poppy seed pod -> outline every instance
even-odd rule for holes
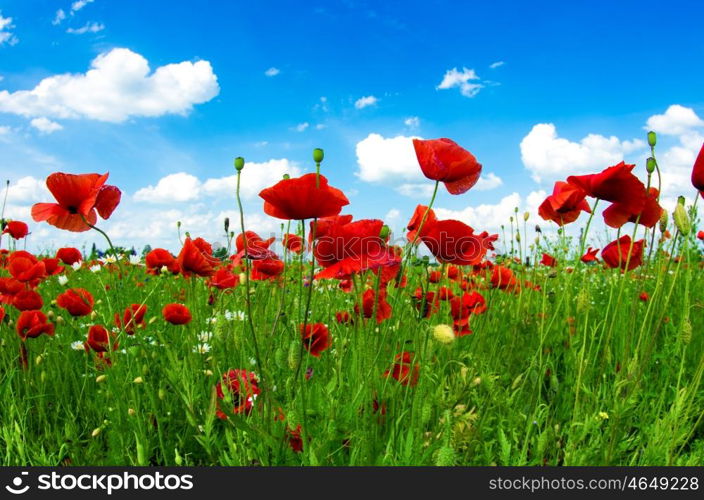
[[[653,131],[649,131],[647,134],[647,140],[650,147],[654,147],[656,145],[657,139],[656,133]]]
[[[313,152],[313,159],[315,163],[320,163],[323,161],[324,157],[324,153],[323,149],[319,148],[315,148]]]
[[[649,157],[646,162],[646,169],[649,174],[652,174],[655,170],[656,166],[656,162],[654,158],[653,157]]]
[[[236,157],[234,161],[234,166],[235,168],[238,172],[242,170],[245,164],[245,161],[243,157]]]
[[[668,212],[664,211],[663,211],[661,216],[660,219],[659,226],[661,233],[664,233],[667,229],[667,227],[669,219]]]

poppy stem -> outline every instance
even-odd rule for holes
[[[86,220],[85,216],[81,214],[81,217],[85,224],[92,229],[93,229],[100,233],[106,240],[112,253],[115,258],[119,271],[121,277],[124,276],[123,270],[120,261],[120,259],[108,235],[104,231],[100,229],[96,226],[91,224]]]
[[[600,199],[596,199],[594,204],[591,208],[591,212],[583,233],[580,244],[580,251],[578,257],[580,260],[584,253],[588,232],[593,218],[598,204]]]
[[[431,210],[437,195],[439,184],[440,181],[436,181],[432,195],[428,206],[425,212],[417,229],[411,244],[410,248],[413,249],[417,241],[426,220]]]

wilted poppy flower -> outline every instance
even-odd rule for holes
[[[627,222],[637,222],[641,225],[651,228],[655,226],[659,221],[663,211],[657,200],[659,192],[656,188],[652,187],[648,189],[645,203],[642,210],[636,213],[628,212],[627,204],[621,203],[614,203],[604,210],[603,215],[605,223],[611,227],[615,228],[619,228]]]
[[[32,310],[30,311],[22,311],[16,323],[16,330],[21,339],[24,341],[28,338],[36,338],[43,333],[53,337],[55,328],[54,324],[48,322],[45,314],[38,310]]]
[[[450,194],[460,194],[464,193],[474,186],[480,177],[482,166],[470,152],[464,149],[450,139],[442,138],[440,139],[428,140],[414,139],[413,143],[417,159],[424,175],[429,179],[443,182]]]
[[[704,196],[704,143],[702,146],[693,166],[691,178],[692,183],[695,188]]]
[[[542,253],[542,258],[540,262],[543,265],[550,267],[556,267],[557,263],[557,260],[552,256],[546,253]]]
[[[147,306],[144,304],[132,304],[126,308],[121,319],[118,313],[115,313],[114,319],[115,325],[119,328],[123,328],[128,335],[133,335],[137,326],[143,328],[147,327],[144,318],[147,311]]]
[[[382,288],[379,290],[378,297],[373,289],[367,289],[362,296],[362,306],[363,316],[368,319],[373,317],[375,309],[376,307],[376,320],[378,324],[391,317],[392,313],[392,308],[386,299],[386,290]],[[360,309],[358,304],[355,304],[355,310],[356,314],[360,314]]]
[[[72,316],[86,316],[92,312],[94,304],[94,299],[89,291],[81,288],[74,288],[66,291],[57,297],[57,305],[62,308],[67,310]]]
[[[180,271],[184,277],[189,277],[193,274],[200,276],[211,276],[214,272],[213,266],[214,260],[211,256],[201,250],[190,237],[187,237],[177,259]]]
[[[29,229],[27,224],[23,222],[19,221],[9,221],[5,227],[2,233],[5,234],[9,234],[13,238],[17,240],[26,237],[29,233]]]
[[[108,219],[121,200],[121,191],[115,186],[104,185],[109,174],[83,174],[79,175],[60,173],[50,174],[46,181],[48,189],[54,196],[58,203],[37,203],[32,208],[32,217],[37,222],[44,221],[58,228],[76,232],[88,231],[90,228],[86,223],[94,226],[98,218],[96,212],[104,219]]]
[[[592,212],[585,198],[587,194],[584,190],[577,186],[563,181],[557,181],[554,186],[553,192],[540,206],[538,212],[541,217],[546,220],[551,220],[561,226],[573,222],[578,218],[581,211]]]
[[[87,341],[85,342],[86,350],[89,348],[98,353],[108,352],[108,351],[117,349],[118,345],[116,341],[115,341],[111,349],[111,333],[102,325],[91,325],[88,334]]]
[[[43,305],[43,299],[38,293],[32,290],[23,290],[14,295],[13,304],[19,311],[36,310],[41,309]]]
[[[599,251],[599,249],[592,249],[592,247],[588,247],[587,251],[586,252],[580,259],[581,261],[585,263],[589,263],[597,261],[597,254]]]
[[[332,342],[328,327],[322,323],[315,323],[313,324],[306,324],[304,329],[304,325],[300,325],[300,332],[305,349],[314,357],[319,357],[322,352],[326,350],[331,346]]]
[[[415,356],[413,352],[404,351],[396,355],[394,359],[394,364],[392,368],[384,372],[383,376],[387,377],[391,376],[404,386],[408,385],[413,386],[417,385],[420,367],[418,363],[414,363]]]
[[[303,239],[299,236],[295,234],[288,233],[283,236],[283,245],[290,251],[299,254],[303,252],[304,248],[304,244]]]
[[[189,323],[192,318],[190,311],[185,305],[177,303],[172,303],[166,305],[162,310],[162,315],[166,321],[174,325],[181,325]]]
[[[619,239],[608,244],[602,251],[602,258],[609,268],[615,268],[619,267],[625,270],[628,263],[627,270],[631,270],[636,268],[642,264],[642,256],[644,244],[644,240],[642,239],[633,243],[631,248],[631,239],[629,235],[624,235]]]
[[[216,386],[216,392],[218,400],[225,400],[225,391],[227,391],[229,398],[228,403],[233,405],[232,413],[249,415],[253,408],[254,400],[260,392],[258,385],[258,380],[255,374],[242,369],[231,369],[222,375],[222,379]],[[222,419],[227,419],[227,415],[220,410],[219,401],[218,402],[218,407],[215,414]]]
[[[339,214],[343,206],[349,205],[349,201],[341,190],[329,186],[327,179],[322,175],[311,173],[297,178],[284,179],[272,186],[261,191],[259,196],[264,199],[264,213],[277,218],[291,220],[301,220],[334,216]]]
[[[59,249],[56,254],[56,258],[60,259],[64,264],[68,265],[72,265],[83,260],[83,257],[81,253],[77,248],[69,247],[65,247]]]
[[[164,267],[173,274],[177,274],[180,269],[179,265],[176,259],[169,251],[162,248],[156,248],[147,253],[145,257],[145,263],[148,274],[158,275]]]

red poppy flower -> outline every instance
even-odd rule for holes
[[[34,257],[31,253],[24,251],[16,251],[11,254],[8,260],[8,269],[11,275],[17,280],[24,283],[28,283],[33,286],[46,277],[46,271],[45,264]]]
[[[239,275],[234,273],[228,269],[223,267],[218,269],[211,278],[208,283],[209,285],[217,288],[221,290],[230,289],[236,287],[239,283]]]
[[[117,349],[118,345],[117,341],[115,341],[111,350],[111,341],[114,336],[102,325],[92,325],[89,329],[87,340],[84,345],[87,351],[89,348],[98,353],[102,353]]]
[[[255,397],[261,392],[258,386],[258,380],[255,374],[242,369],[231,369],[222,375],[222,379],[216,386],[217,400],[225,400],[225,390],[227,390],[233,408],[232,413],[249,415],[252,411]],[[222,419],[227,419],[227,415],[220,410],[218,401],[218,407],[215,414]]]
[[[557,263],[557,260],[552,256],[546,253],[542,253],[542,258],[540,262],[543,265],[550,267],[556,267]]]
[[[185,305],[177,303],[172,303],[166,305],[162,310],[162,315],[166,321],[174,325],[181,325],[189,323],[192,318],[190,311]]]
[[[409,221],[407,227],[408,232],[407,235],[408,242],[418,241],[416,235],[419,229],[424,233],[438,220],[433,210],[423,205],[418,205],[415,210],[413,215]],[[423,222],[423,226],[421,228],[421,222]],[[425,221],[422,220],[425,216]]]
[[[92,312],[94,304],[94,300],[90,292],[81,288],[76,288],[68,290],[57,297],[57,305],[62,308],[66,309],[72,316],[86,316]]]
[[[22,290],[14,296],[13,304],[19,311],[36,310],[43,308],[43,299],[38,293],[32,290]]]
[[[315,323],[313,324],[306,324],[304,329],[304,325],[300,325],[300,332],[304,346],[309,353],[310,354],[315,357],[319,357],[322,352],[326,350],[331,346],[332,342],[328,327],[322,323]]]
[[[3,230],[2,234],[9,234],[13,238],[17,240],[21,239],[25,237],[29,234],[29,229],[27,224],[23,222],[19,221],[9,221]]]
[[[83,260],[83,257],[81,253],[77,248],[69,247],[65,247],[59,249],[56,254],[56,258],[60,259],[64,264],[68,265],[72,265]]]
[[[281,180],[273,186],[265,189],[260,192],[259,196],[264,199],[264,213],[277,218],[299,220],[334,216],[339,214],[343,206],[349,205],[349,201],[341,190],[328,186],[328,181],[324,176],[311,173],[298,178],[293,178]]]
[[[691,178],[692,183],[695,188],[704,196],[704,143],[702,146],[693,166]]]
[[[0,277],[0,302],[8,304],[13,304],[14,296],[25,288],[24,284],[17,280],[13,278],[9,277]]]
[[[363,316],[368,319],[373,317],[375,308],[376,308],[376,319],[377,323],[380,323],[392,316],[392,308],[386,299],[387,291],[383,288],[379,290],[378,297],[373,289],[368,289],[363,293],[362,300],[362,306]],[[355,313],[359,315],[360,311],[359,304],[355,304]]]
[[[273,257],[253,261],[252,266],[251,278],[256,281],[261,280],[274,280],[283,273],[285,265],[278,257]]]
[[[316,236],[316,242],[313,251],[318,263],[326,268],[338,263],[345,261],[347,265],[358,271],[367,269],[373,265],[369,264],[379,260],[386,261],[388,253],[385,241],[380,236],[384,224],[382,220],[367,219],[357,221],[336,224],[326,228],[324,235]]]
[[[586,252],[580,259],[581,261],[585,263],[589,263],[597,261],[597,254],[599,251],[599,249],[592,249],[592,247],[588,247],[588,248]]]
[[[394,364],[392,368],[384,372],[383,376],[387,377],[391,376],[404,386],[416,386],[418,380],[420,367],[418,363],[414,363],[415,356],[413,352],[404,351],[401,353],[396,355],[394,359]]]
[[[44,333],[53,337],[55,328],[54,324],[48,322],[45,314],[38,310],[32,310],[30,311],[22,311],[17,321],[16,330],[21,339],[24,341],[28,338],[35,338]]]
[[[295,429],[291,429],[287,424],[286,431],[288,438],[289,447],[296,453],[301,453],[303,450],[303,441],[301,435],[301,425],[299,424]]]
[[[337,215],[335,216],[321,218],[316,221],[311,221],[309,235],[308,234],[309,243],[313,241],[314,238],[322,238],[329,235],[332,230],[336,227],[345,225],[351,223],[353,219],[353,215]]]
[[[587,193],[581,188],[575,185],[561,181],[557,181],[554,186],[553,193],[545,199],[539,208],[539,215],[546,220],[551,220],[561,226],[575,221],[579,216],[582,210],[590,214],[591,210],[585,199]]]
[[[299,236],[295,234],[288,233],[283,236],[283,245],[290,251],[299,254],[303,252],[304,248],[304,244],[303,239]]]
[[[420,313],[422,318],[429,318],[434,314],[438,312],[440,308],[440,301],[439,296],[432,291],[427,291],[424,295],[422,290],[419,286],[415,291],[412,297],[412,300],[416,308]]]
[[[264,241],[255,231],[245,231],[247,247],[249,252],[256,254],[258,250],[266,250],[275,240],[274,236]],[[236,238],[236,247],[238,252],[244,251],[245,237],[240,233]]]
[[[614,166],[609,167],[600,173],[587,175],[568,177],[567,182],[583,189],[589,196],[619,204],[619,210],[630,215],[637,214],[642,211],[646,202],[646,192],[644,184],[631,172],[635,166],[622,162]]]
[[[42,259],[43,264],[44,262],[46,275],[49,276],[57,275],[64,271],[65,267],[58,264],[62,261],[58,260],[60,259],[47,257]]]
[[[609,268],[615,268],[619,267],[625,270],[628,263],[627,270],[631,270],[636,268],[642,264],[642,256],[644,244],[644,239],[634,242],[631,250],[631,239],[629,235],[624,235],[619,239],[608,244],[602,251],[602,258]],[[629,256],[629,249],[630,251],[630,259]]]
[[[422,234],[420,238],[439,262],[460,265],[472,265],[480,263],[484,258],[487,251],[493,247],[492,243],[498,236],[490,236],[486,233],[476,234],[471,227],[459,221],[451,220],[439,220],[426,229],[422,229]]]
[[[481,314],[485,312],[487,308],[484,297],[479,292],[474,291],[470,293],[464,292],[461,297],[455,297],[450,301],[451,309],[451,315],[454,320],[466,319],[472,314]]]
[[[427,140],[414,139],[413,144],[419,164],[424,175],[429,179],[443,182],[450,194],[463,194],[476,184],[481,174],[482,166],[470,152],[464,149],[450,139],[442,138],[441,139]]]
[[[657,200],[659,192],[656,188],[652,187],[648,189],[645,205],[639,213],[631,213],[625,208],[623,203],[614,203],[604,210],[603,215],[605,223],[611,227],[615,228],[619,228],[627,222],[637,222],[644,226],[651,228],[655,226],[659,221],[663,211]]]
[[[336,312],[336,315],[335,313],[337,323],[342,324],[346,324],[351,323],[353,322],[352,317],[349,312],[343,311],[341,312]]]
[[[147,306],[144,304],[132,304],[125,309],[121,321],[118,313],[115,313],[114,320],[115,325],[119,328],[124,328],[125,333],[129,335],[134,335],[136,327],[146,328],[146,324],[144,320],[144,317],[147,311]]]
[[[450,300],[455,297],[454,296],[454,292],[449,288],[445,286],[441,286],[438,290],[438,296],[439,300],[441,300],[445,301]]]
[[[86,222],[94,226],[97,220],[96,211],[104,219],[108,219],[121,200],[121,192],[116,186],[103,185],[110,174],[84,174],[78,175],[62,173],[52,173],[47,179],[46,184],[58,203],[37,203],[32,208],[32,217],[37,222],[44,221],[58,228],[76,232],[86,231],[90,229]]]
[[[495,265],[492,270],[491,283],[494,288],[505,289],[511,290],[518,287],[518,282],[511,269],[499,265]]]
[[[168,271],[176,275],[180,269],[179,265],[175,257],[168,251],[162,248],[157,248],[150,251],[145,257],[145,263],[148,274],[158,275],[163,267],[166,267]]]
[[[1,324],[4,319],[6,314],[4,307],[0,306],[0,322]]]
[[[697,238],[704,241],[704,231],[701,230],[697,232]]]
[[[431,283],[439,283],[441,279],[442,275],[441,275],[440,271],[431,271],[428,275],[428,281]]]
[[[644,302],[647,302],[649,299],[649,294],[646,292],[644,291],[639,294],[639,299]]]
[[[214,258],[201,250],[190,237],[187,237],[177,259],[180,271],[184,277],[189,277],[193,274],[200,276],[211,276],[214,272],[213,263],[214,265]]]

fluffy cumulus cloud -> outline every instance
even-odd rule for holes
[[[12,23],[12,17],[2,17],[2,11],[0,11],[0,47],[5,44],[10,45],[14,45],[20,41],[10,30],[15,27]]]
[[[446,71],[441,83],[435,88],[439,90],[444,90],[454,88],[459,88],[462,95],[470,98],[476,96],[483,87],[483,85],[479,82],[480,78],[476,73],[474,69],[469,69],[465,67],[460,72],[456,67]]]
[[[63,74],[44,78],[34,89],[12,92],[0,91],[0,112],[11,113],[27,117],[44,117],[58,119],[76,119],[81,118],[112,122],[122,122],[134,116],[155,117],[167,114],[187,114],[195,105],[207,102],[220,93],[217,78],[209,62],[203,60],[195,62],[186,61],[157,67],[152,73],[147,60],[142,56],[126,48],[117,48],[101,54],[92,61],[91,68],[85,74]]]
[[[61,125],[57,123],[52,121],[45,117],[38,117],[40,118],[35,118],[30,121],[30,125],[42,133],[49,134],[64,129]]]
[[[554,124],[550,123],[536,124],[520,143],[521,157],[524,164],[536,182],[550,182],[567,176],[592,170],[600,170],[623,160],[624,154],[628,154],[643,148],[647,145],[640,139],[622,141],[615,136],[607,137],[597,134],[589,134],[578,142],[574,142],[558,136],[557,130]]]
[[[669,135],[682,135],[696,128],[704,126],[704,121],[698,117],[692,108],[685,107],[676,104],[668,107],[665,113],[654,115],[648,118],[645,129],[654,131],[660,134]]]
[[[134,195],[134,200],[154,204],[161,204],[191,202],[198,200],[205,196],[226,199],[235,199],[237,174],[218,178],[208,178],[203,182],[195,176],[184,172],[179,172],[162,177],[157,183],[138,190]],[[286,173],[292,176],[298,176],[302,173],[298,166],[287,159],[273,159],[266,162],[248,162],[243,170],[240,189],[241,196],[245,199],[254,199],[261,190],[281,180]]]
[[[397,192],[403,195],[411,197],[428,196],[432,195],[433,185],[425,180],[417,160],[412,140],[419,137],[398,135],[394,137],[386,138],[379,134],[372,133],[356,144],[356,152],[358,167],[356,174],[363,182],[384,183],[394,186]],[[482,190],[494,189],[502,184],[501,178],[492,173],[484,173],[473,189]]]
[[[364,96],[360,98],[355,101],[354,105],[356,109],[362,109],[367,107],[376,105],[378,102],[378,98],[372,95],[368,96]]]

